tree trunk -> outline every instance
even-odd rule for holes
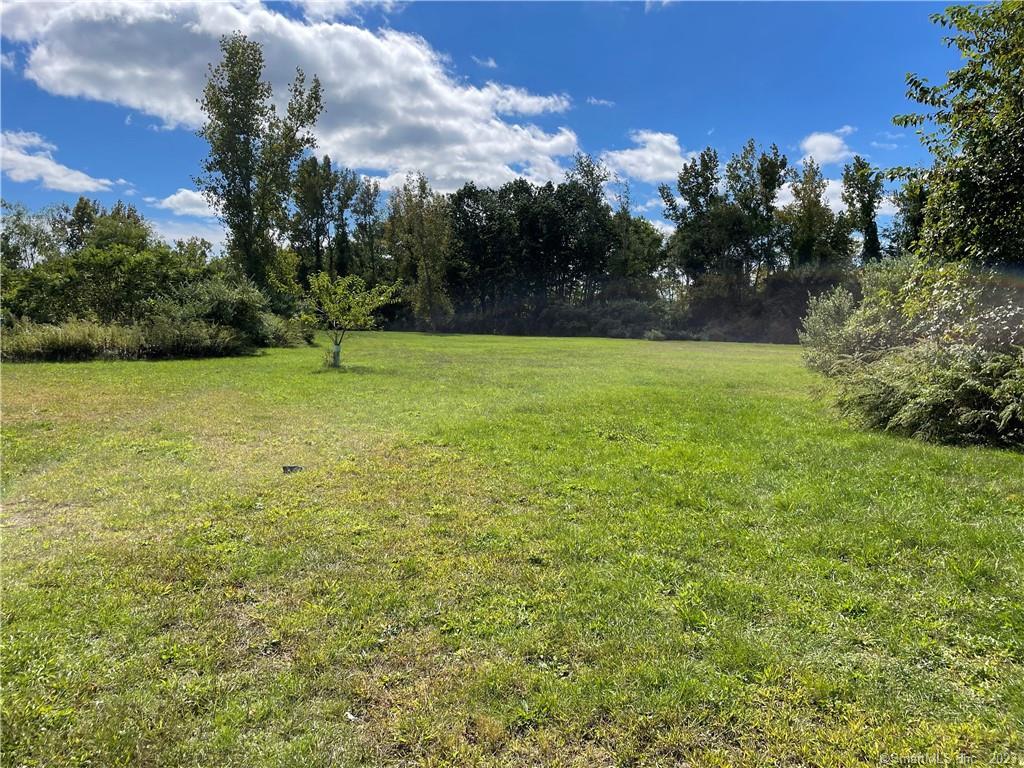
[[[341,343],[334,343],[333,346],[331,356],[331,367],[336,368],[340,368],[341,350]]]

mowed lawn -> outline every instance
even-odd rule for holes
[[[345,371],[322,370],[323,348],[276,349],[254,357],[196,361],[3,366],[3,764],[12,766],[543,765],[875,765],[901,758],[960,761],[1024,760],[1024,454],[934,446],[856,430],[831,411],[822,380],[803,369],[797,348],[759,345],[361,333],[345,344]]]

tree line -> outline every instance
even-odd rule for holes
[[[897,192],[895,224],[882,234],[876,218],[885,193],[883,173],[858,156],[843,171],[845,212],[830,209],[821,168],[810,158],[797,167],[775,146],[761,150],[752,139],[723,164],[712,147],[682,167],[674,186],[661,186],[664,215],[675,227],[667,237],[634,210],[628,187],[592,156],[577,154],[563,181],[537,185],[519,177],[495,189],[469,182],[451,194],[436,193],[419,173],[384,196],[378,182],[313,153],[312,131],[323,104],[319,82],[297,71],[283,115],[275,109],[270,84],[264,81],[261,46],[237,33],[221,40],[222,60],[211,68],[201,103],[208,120],[200,132],[211,148],[196,183],[228,226],[227,254],[283,313],[292,311],[314,275],[358,276],[371,286],[400,280],[404,298],[387,316],[391,327],[511,333],[546,333],[638,336],[648,331],[668,335],[792,341],[809,296],[845,280],[854,267],[912,247],[918,236],[920,198]],[[779,204],[785,185],[792,201]]]
[[[674,183],[660,186],[660,207],[672,230],[665,234],[636,210],[629,187],[594,157],[579,153],[561,181],[538,184],[519,177],[495,188],[469,182],[448,195],[434,191],[423,174],[410,174],[397,188],[384,192],[379,183],[316,153],[314,129],[324,104],[320,83],[297,69],[283,109],[276,107],[259,44],[238,33],[221,39],[221,61],[211,65],[200,103],[207,120],[199,131],[209,149],[194,182],[228,229],[223,259],[210,259],[209,246],[198,241],[175,246],[171,253],[202,253],[223,279],[254,287],[279,319],[304,316],[315,279],[354,277],[371,289],[397,283],[396,302],[383,310],[387,327],[502,333],[794,341],[809,299],[842,284],[855,289],[861,267],[910,253],[948,260],[965,256],[980,264],[1020,270],[1024,189],[1018,115],[1024,110],[1019,89],[1005,88],[999,112],[963,108],[968,77],[975,101],[1000,87],[985,68],[996,57],[1019,69],[1019,7],[1001,5],[936,17],[979,47],[943,87],[909,76],[908,96],[929,109],[940,130],[924,136],[936,159],[931,168],[878,169],[858,155],[842,170],[841,211],[829,207],[828,182],[812,158],[793,163],[776,145],[760,146],[752,139],[728,159],[710,147],[682,165]],[[106,250],[121,259],[155,248],[152,232],[137,210],[120,202],[110,210],[83,198],[74,207],[60,206],[35,214],[10,205],[4,213],[5,321],[30,307],[44,307],[60,286],[71,309],[24,315],[30,320],[50,323],[54,316],[111,316],[75,301],[74,260],[63,267],[36,264],[71,257],[88,261]],[[896,210],[889,227],[879,227],[878,213],[887,196]],[[911,114],[895,118],[899,125],[922,126],[926,116]],[[121,314],[134,322],[141,309]]]

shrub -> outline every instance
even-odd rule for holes
[[[803,322],[803,328],[799,333],[799,340],[802,345],[805,361],[811,369],[827,374],[833,371],[842,355],[849,354],[850,346],[847,336],[847,325],[856,308],[856,301],[851,293],[840,285],[829,293],[811,298],[808,307],[808,313]]]
[[[316,330],[310,324],[300,317],[290,318],[283,318],[271,312],[267,312],[262,314],[262,329],[259,335],[260,346],[281,347],[288,347],[295,346],[302,342],[311,343]]]
[[[161,243],[139,252],[119,243],[104,249],[88,247],[66,257],[45,261],[26,270],[17,270],[5,276],[4,303],[15,317],[26,317],[35,322],[52,324],[74,319],[93,319],[106,323],[130,324],[145,317],[153,297],[173,297],[193,282],[203,278],[206,265],[197,264],[193,254],[184,254]]]
[[[807,366],[837,380],[841,409],[865,425],[933,441],[1024,445],[1024,298],[1020,284],[964,262],[932,264],[920,259],[906,258],[879,263],[864,269],[861,278],[862,299],[859,304],[842,288],[812,301],[800,335]]]
[[[228,274],[218,271],[186,286],[148,312],[146,316],[176,314],[185,319],[194,319],[234,329],[256,346],[266,346],[272,329],[267,324],[268,300],[252,281],[242,275]]]
[[[977,347],[959,345],[941,346],[928,341],[901,348],[864,365],[851,367],[841,380],[839,403],[844,411],[867,426],[935,442],[982,443],[1009,445],[1024,445],[1024,354],[989,353]]]
[[[209,357],[241,354],[251,350],[253,346],[249,340],[234,329],[197,320],[189,320],[182,322],[174,322],[162,317],[153,317],[140,326],[143,333],[142,357],[154,359],[163,358]]]
[[[4,331],[0,353],[4,361],[81,361],[95,359],[136,359],[141,356],[143,345],[143,333],[139,328],[119,325],[105,325],[88,321],[69,321],[58,325],[26,323],[19,323]]]
[[[91,321],[73,320],[58,324],[17,323],[5,331],[0,349],[3,360],[15,362],[54,361],[81,361],[97,359],[122,360],[218,356],[242,354],[252,348],[246,339],[233,329],[197,320],[180,321],[156,316],[143,323],[132,325],[102,324]]]
[[[10,326],[8,359],[89,359],[99,357],[184,357],[236,354],[262,346],[288,346],[312,334],[296,320],[285,320],[269,312],[269,300],[255,284],[221,261],[208,262],[205,245],[185,242],[172,247],[159,243],[137,250],[123,244],[85,248],[61,258],[49,260],[27,269],[4,270],[4,293],[5,325]],[[125,328],[130,328],[131,344],[127,340]],[[109,333],[98,322],[110,327]]]

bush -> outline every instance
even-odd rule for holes
[[[140,250],[124,244],[87,247],[63,257],[49,260],[26,269],[4,270],[3,299],[8,337],[7,359],[71,359],[157,357],[188,357],[237,354],[262,346],[290,346],[312,335],[298,320],[285,320],[270,312],[268,299],[261,290],[223,261],[208,261],[205,244],[184,242],[171,247],[161,243],[146,245]]]
[[[312,343],[316,331],[309,323],[298,317],[292,318],[283,318],[271,312],[267,312],[262,314],[262,329],[260,335],[260,346],[281,347],[291,347],[303,342]]]
[[[811,299],[808,306],[808,312],[799,335],[805,361],[811,369],[827,374],[832,373],[842,355],[849,354],[850,346],[847,336],[847,325],[856,308],[856,301],[849,291],[840,286],[830,292]]]
[[[141,356],[143,345],[143,334],[139,328],[119,325],[104,325],[88,321],[69,321],[60,325],[25,323],[18,323],[5,331],[0,346],[0,355],[4,361],[81,361],[95,359],[136,359]]]
[[[860,280],[863,297],[858,305],[851,294],[841,288],[812,301],[800,335],[807,366],[837,380],[841,409],[867,426],[938,442],[1020,445],[1024,443],[1024,299],[1020,285],[961,261],[935,265],[919,259],[908,258],[883,262],[864,269]]]
[[[173,322],[161,317],[156,317],[139,326],[143,334],[143,342],[140,357],[155,359],[168,358],[209,357],[236,355],[251,351],[253,347],[251,341],[234,329],[197,320],[189,320],[182,322]]]
[[[58,324],[17,323],[4,332],[0,353],[3,360],[14,362],[51,361],[81,361],[97,359],[118,360],[219,356],[241,354],[252,348],[236,330],[198,320],[180,321],[157,317],[136,325],[102,324],[90,321],[73,320]]]
[[[929,342],[924,342],[901,348],[864,365],[851,367],[841,380],[840,405],[846,413],[867,426],[935,442],[1024,445],[1024,354],[989,353],[977,347],[958,345],[946,347]]]
[[[209,268],[198,262],[194,254],[182,252],[161,244],[138,251],[117,243],[105,249],[88,247],[68,256],[43,262],[25,270],[14,270],[5,275],[4,303],[14,316],[28,318],[34,322],[56,324],[75,319],[90,319],[113,324],[130,324],[144,318],[154,297],[170,298],[187,289],[190,284],[204,279]]]

